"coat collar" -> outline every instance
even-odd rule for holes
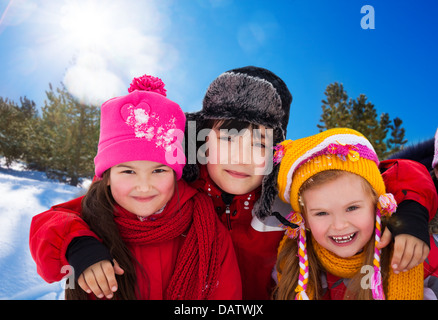
[[[217,201],[215,199],[220,199],[223,203],[222,197],[224,192],[215,184],[208,174],[207,169],[205,165],[200,165],[200,177],[196,181],[191,184],[191,186],[199,190],[204,192],[214,199],[213,200],[215,202]],[[261,186],[260,186],[252,191],[246,194],[240,195],[234,195],[233,201],[243,201],[243,204],[247,206],[251,210],[255,202],[259,199],[261,192]]]

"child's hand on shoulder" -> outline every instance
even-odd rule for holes
[[[405,234],[401,234],[394,237],[394,250],[391,265],[393,269],[394,273],[405,272],[411,269],[424,261],[427,257],[429,253],[430,249],[426,243],[419,239],[411,235]],[[381,238],[378,248],[381,249],[385,247],[390,243],[392,239],[392,235],[388,228],[386,228]]]
[[[114,259],[114,267],[109,260],[104,260],[94,264],[89,267],[80,275],[78,279],[78,283],[81,288],[88,293],[94,293],[96,297],[101,298],[105,297],[110,300],[113,296],[113,293],[118,290],[115,274],[122,275],[124,271]]]

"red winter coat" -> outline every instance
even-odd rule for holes
[[[53,207],[49,210],[34,217],[31,224],[30,237],[30,251],[37,265],[37,271],[43,279],[49,282],[60,281],[66,274],[61,272],[63,266],[69,265],[66,256],[67,248],[73,238],[81,236],[91,236],[99,239],[89,228],[80,217],[82,197]],[[127,245],[137,262],[136,266],[138,285],[143,298],[158,300],[162,299],[168,286],[176,264],[178,254],[186,238],[182,235],[173,239],[154,244],[142,245]],[[231,239],[225,227],[218,222],[219,259],[220,267],[217,287],[210,297],[211,300],[241,299],[241,280]],[[144,272],[139,272],[138,265],[142,267]],[[148,276],[138,276],[144,274]]]
[[[412,200],[417,202],[427,209],[429,216],[429,222],[435,215],[438,208],[438,198],[436,189],[428,171],[427,171],[426,167],[418,162],[410,160],[386,160],[381,162],[379,167],[381,171],[383,170],[382,176],[384,180],[386,188],[386,192],[393,194],[398,204],[406,200]]]
[[[244,195],[235,195],[229,207],[225,204],[222,198],[222,192],[209,177],[205,166],[200,166],[200,178],[191,185],[194,187],[208,194],[212,199],[217,212],[224,225],[229,229],[238,261],[242,282],[242,295],[244,300],[270,300],[272,290],[275,285],[271,275],[276,261],[278,245],[284,234],[284,230],[279,226],[280,222],[274,217],[270,217],[262,221],[255,217],[252,213],[253,206],[260,196],[260,188]],[[281,203],[282,209],[275,210],[289,213],[290,209],[289,205]]]
[[[237,257],[242,279],[243,299],[269,299],[274,284],[271,276],[276,260],[278,245],[284,234],[283,230],[278,227],[279,223],[275,217],[270,217],[262,221],[252,215],[251,211],[260,194],[259,189],[247,195],[235,196],[229,208],[229,214],[225,213],[227,208],[221,198],[221,194],[218,188],[210,181],[205,169],[201,169],[201,177],[191,185],[210,194],[222,221],[225,225],[231,227],[230,231]],[[405,200],[413,200],[418,202],[428,210],[431,218],[437,207],[437,197],[435,188],[425,167],[416,162],[405,160],[390,160],[381,162],[381,167],[387,170],[383,175],[387,191],[393,193],[399,203]],[[61,245],[62,249],[54,248],[67,264],[64,257],[68,244],[76,236],[93,234],[77,214],[80,210],[80,203],[75,207],[70,205],[70,216],[62,220],[52,221],[49,227],[53,228],[55,233],[64,235],[68,242]],[[290,206],[279,201],[275,203],[273,211],[278,211],[284,215],[289,214]],[[59,211],[56,206],[44,213],[43,224],[50,219],[54,211]],[[33,242],[38,243],[41,239],[32,237],[32,233],[38,231],[39,226],[35,226],[33,221],[33,232],[31,229],[31,247]],[[41,251],[40,255],[46,254]]]

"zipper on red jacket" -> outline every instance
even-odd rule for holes
[[[231,225],[230,210],[230,206],[235,195],[224,192],[222,192],[221,197],[223,201],[226,206],[225,212],[226,216],[228,230],[232,230]]]
[[[227,205],[225,211],[227,220],[227,224],[228,230],[229,230],[233,229],[231,227],[230,210],[230,207],[231,206]]]

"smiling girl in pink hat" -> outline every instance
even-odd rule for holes
[[[39,274],[48,282],[62,280],[63,265],[72,265],[77,281],[75,288],[66,290],[66,299],[114,298],[119,299],[241,299],[241,282],[231,238],[217,217],[212,203],[208,196],[197,191],[181,179],[185,158],[182,146],[186,118],[180,107],[165,97],[164,85],[159,78],[144,76],[133,80],[128,95],[111,99],[102,105],[100,135],[98,150],[95,160],[95,173],[98,178],[80,201],[79,215],[72,224],[70,210],[60,207],[52,217],[60,227],[63,220],[69,221],[67,237],[63,237],[47,223],[44,213],[33,218],[31,234],[31,251],[37,264]],[[90,230],[82,228],[84,222],[88,224]],[[32,238],[45,239],[41,241],[32,241]],[[52,248],[61,248],[62,254]]]

